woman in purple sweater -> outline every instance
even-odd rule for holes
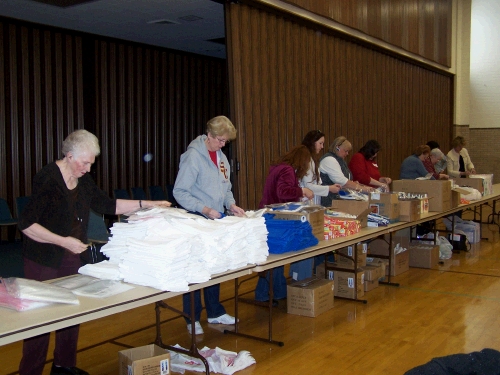
[[[296,147],[281,157],[271,165],[264,187],[262,200],[260,201],[259,208],[263,208],[267,205],[278,203],[295,202],[302,200],[302,198],[312,199],[314,195],[310,189],[299,187],[299,181],[308,172],[311,156],[310,152],[306,146],[302,145]],[[281,266],[273,269],[273,298],[277,300],[286,298],[286,280],[284,276],[284,267]],[[258,301],[269,301],[269,273],[266,271],[266,277],[259,277],[255,293],[255,299]]]

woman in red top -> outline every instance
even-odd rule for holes
[[[365,185],[368,185],[377,188],[379,188],[383,191],[390,191],[388,186],[392,180],[388,177],[381,177],[376,159],[377,155],[381,148],[379,143],[375,140],[369,140],[357,153],[353,155],[349,164],[349,168],[353,176],[353,180]]]

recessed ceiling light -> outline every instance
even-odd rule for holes
[[[170,20],[164,19],[160,19],[156,20],[146,22],[149,24],[177,24],[179,23]]]
[[[190,22],[200,20],[204,18],[197,16],[193,15],[189,15],[187,16],[179,17],[179,19],[185,21]]]

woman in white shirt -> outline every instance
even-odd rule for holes
[[[466,143],[465,138],[461,136],[458,136],[452,140],[452,149],[448,152],[447,157],[447,174],[451,177],[455,178],[460,177],[464,178],[470,175],[476,173],[473,163],[472,163],[469,155],[467,149],[465,149]]]
[[[320,130],[314,130],[307,133],[302,142],[309,150],[311,154],[310,166],[305,176],[299,182],[300,187],[305,188],[309,188],[314,194],[311,204],[321,205],[321,197],[325,197],[330,193],[338,193],[342,186],[335,184],[327,186],[322,184],[318,169],[319,159],[319,154],[324,146],[325,136]],[[313,257],[301,261],[295,262],[290,265],[290,275],[293,280],[302,280],[311,277],[313,272],[314,259]]]
[[[329,151],[320,159],[319,170],[321,178],[324,184],[328,185],[333,184],[339,184],[342,188],[346,188],[361,191],[367,193],[374,191],[374,188],[360,184],[357,182],[352,181],[352,174],[345,160],[352,148],[351,144],[344,135],[336,138],[330,146]],[[332,200],[336,199],[340,199],[338,194],[331,192],[325,197],[321,198],[322,205],[327,207],[331,206]]]

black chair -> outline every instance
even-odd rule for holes
[[[130,196],[129,192],[125,189],[114,189],[113,191],[115,199],[131,199]]]
[[[133,187],[131,188],[132,194],[132,198],[135,200],[146,200],[147,198],[146,194],[143,188],[141,187]]]
[[[109,233],[104,220],[103,216],[91,210],[89,211],[89,219],[87,231],[87,236],[90,247],[79,255],[83,265],[91,263],[92,264],[101,262],[101,261],[109,259],[100,251],[102,246],[108,242],[109,237]]]
[[[0,197],[0,238],[1,236],[1,230],[3,227],[7,227],[8,237],[9,242],[13,242],[15,238],[15,234],[17,226],[18,221],[12,217],[10,209],[6,200]]]
[[[149,186],[149,193],[151,200],[155,201],[164,200],[168,200],[166,195],[162,187],[158,185],[154,185],[156,186]]]
[[[21,196],[16,198],[16,205],[15,210],[16,218],[19,219],[25,207],[29,201],[30,200],[30,196]]]
[[[173,190],[174,186],[173,184],[169,184],[167,185],[166,186],[167,196],[167,200],[172,203],[172,207],[179,207],[178,203],[176,201],[173,195]]]

